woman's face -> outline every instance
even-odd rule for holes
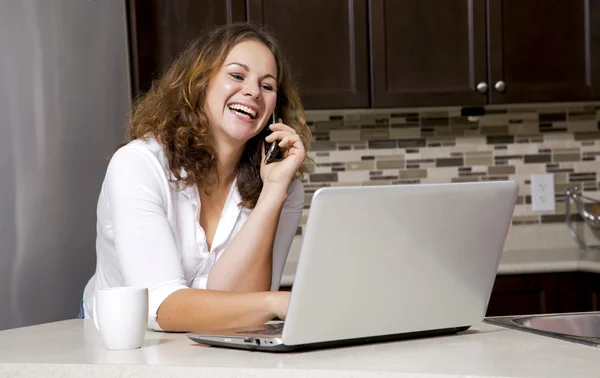
[[[251,39],[240,43],[233,47],[220,69],[211,80],[208,86],[205,105],[211,124],[213,132],[218,141],[239,142],[244,143],[259,133],[271,115],[275,107],[277,94],[276,82],[277,72],[277,67],[274,56],[263,43]]]

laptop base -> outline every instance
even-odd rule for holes
[[[419,338],[450,335],[465,331],[471,326],[465,326],[463,327],[457,327],[404,333],[351,339],[330,341],[296,345],[287,345],[283,344],[273,345],[265,345],[254,339],[253,342],[243,344],[220,341],[213,339],[204,338],[199,335],[187,334],[187,337],[198,343],[212,346],[256,351],[273,352],[283,353],[288,352],[296,352],[332,348],[354,346],[365,344],[379,343]]]

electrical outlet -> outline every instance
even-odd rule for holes
[[[555,211],[555,201],[554,178],[554,174],[535,174],[531,176],[531,193],[532,211]]]

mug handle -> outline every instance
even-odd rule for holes
[[[97,299],[97,295],[96,295],[93,302],[93,313],[94,323],[97,330],[100,331],[97,314],[97,305],[96,307]]]

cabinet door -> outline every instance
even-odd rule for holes
[[[600,99],[600,0],[489,0],[489,33],[490,45],[491,103],[566,101]],[[503,91],[495,89],[497,83],[504,83],[505,87]]]
[[[280,42],[300,90],[300,94],[305,108],[309,109],[332,108],[363,108],[369,106],[368,85],[367,18],[366,0],[248,0],[248,20],[259,22],[270,27]]]
[[[582,272],[582,285],[580,289],[580,293],[582,294],[582,304],[583,306],[582,311],[600,311],[600,274],[587,272]]]
[[[132,93],[134,97],[150,88],[151,82],[161,70],[165,69],[178,54],[184,50],[187,44],[200,35],[204,30],[217,25],[239,21],[245,21],[245,11],[244,0],[222,0],[218,1],[208,0],[127,0],[132,80]]]
[[[557,280],[555,274],[528,274],[524,275],[501,275],[497,276],[492,292],[487,311],[486,316],[522,315],[533,314],[553,313],[557,311]]]
[[[372,100],[374,107],[390,107],[444,105],[484,105],[487,101],[487,92],[480,93],[476,90],[478,83],[487,83],[485,17],[485,2],[480,0],[371,0],[370,4]]]

